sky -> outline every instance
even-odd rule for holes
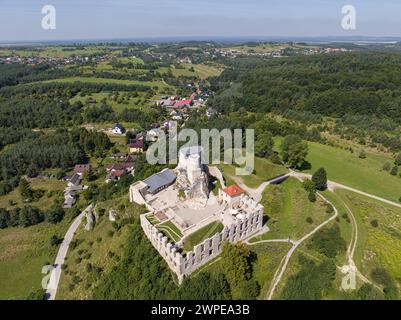
[[[334,36],[352,36],[397,37],[401,36],[401,0],[194,0],[0,0],[0,42],[50,40],[104,39],[179,37],[309,37]],[[345,30],[340,26],[343,15],[341,10],[344,5],[353,5],[356,10],[356,30]],[[42,8],[46,5],[53,5],[56,9],[56,30],[46,30],[42,29]]]

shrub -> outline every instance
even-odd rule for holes
[[[337,254],[346,250],[346,244],[345,240],[341,236],[340,227],[336,224],[329,228],[324,228],[316,233],[311,240],[310,246],[330,258],[335,258]]]
[[[313,203],[316,202],[317,198],[316,200],[316,196],[315,192],[309,192],[308,197],[309,201]]]
[[[58,236],[54,235],[50,238],[50,242],[51,246],[55,246],[54,247],[58,246],[62,243],[63,239],[64,238],[59,238]]]
[[[371,221],[371,223],[372,227],[377,228],[379,225],[378,221],[375,219]]]

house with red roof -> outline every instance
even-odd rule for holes
[[[189,107],[193,101],[192,99],[184,99],[186,100],[177,101],[174,106],[174,107],[179,108],[185,107]]]
[[[231,185],[227,187],[219,190],[219,199],[224,203],[225,203],[230,206],[234,206],[238,204],[240,200],[242,195],[246,192],[240,187],[236,185]]]
[[[83,175],[84,172],[92,170],[91,169],[91,168],[90,164],[77,164],[76,166],[75,164],[74,171],[75,173],[81,175]]]

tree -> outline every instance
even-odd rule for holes
[[[396,155],[395,160],[395,165],[400,166],[401,166],[401,153],[400,153]]]
[[[252,300],[256,299],[260,292],[260,286],[258,282],[254,279],[249,279],[251,280],[244,281],[241,285],[241,299],[246,300]]]
[[[228,283],[224,274],[220,273],[216,275],[206,272],[202,272],[192,278],[186,278],[180,288],[179,298],[183,300],[225,300],[231,298],[230,287]]]
[[[358,289],[357,294],[357,296],[362,300],[380,300],[384,299],[384,297],[382,293],[371,284],[369,283],[365,283]]]
[[[51,246],[55,246],[54,247],[58,246],[62,243],[63,239],[58,237],[59,236],[54,235],[50,238],[50,242]]]
[[[270,133],[263,133],[257,137],[255,144],[255,151],[257,156],[266,158],[271,156],[273,153],[272,149],[274,144],[272,136]]]
[[[39,209],[32,207],[23,207],[19,212],[19,225],[26,227],[38,224],[44,220],[43,214]]]
[[[392,167],[390,162],[388,160],[385,164],[384,162],[383,169],[384,171],[388,171],[388,172],[390,171]]]
[[[312,180],[306,179],[307,180],[303,181],[302,185],[305,190],[310,193],[311,192],[315,193],[316,191],[316,186],[314,182]]]
[[[24,178],[21,178],[20,180],[19,187],[19,191],[22,197],[26,198],[24,199],[30,198],[32,197],[32,193],[33,193],[31,189],[30,188],[29,182]]]
[[[326,188],[327,190],[327,174],[324,168],[320,168],[313,174],[312,179],[312,180],[315,185],[317,190],[324,191]]]
[[[54,204],[46,213],[45,216],[47,221],[53,224],[56,224],[62,221],[64,217],[65,213],[63,209],[58,205]]]
[[[362,159],[366,159],[366,153],[364,149],[362,149],[359,154],[359,158]]]
[[[283,161],[291,167],[301,167],[305,161],[308,151],[308,147],[306,142],[302,141],[300,137],[296,135],[289,135],[285,137],[283,142],[281,146],[281,154]]]
[[[337,254],[346,251],[346,244],[345,240],[341,236],[341,232],[338,224],[334,224],[333,226],[329,228],[327,227],[322,229],[315,233],[311,240],[310,246],[316,249],[320,252],[325,255],[329,258],[336,258]]]
[[[240,282],[247,280],[251,274],[251,270],[250,265],[248,260],[250,256],[250,249],[246,245],[242,243],[238,243],[234,245],[228,242],[224,243],[222,252],[221,256],[224,262],[224,272],[230,285],[236,285]]]
[[[396,176],[398,173],[398,166],[394,166],[391,170],[390,173],[391,175]]]
[[[315,192],[309,192],[308,197],[309,201],[313,203],[316,202],[317,198],[316,200],[316,196]]]

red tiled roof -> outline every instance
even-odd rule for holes
[[[75,165],[74,172],[78,173],[82,173],[86,171],[90,170],[90,164],[77,164],[79,165]]]
[[[187,99],[185,100],[179,101],[175,103],[175,106],[178,107],[189,105],[191,103],[192,103],[193,100],[191,99]]]
[[[233,197],[237,196],[246,192],[243,189],[236,185],[232,185],[224,189],[223,190],[228,196]]]
[[[123,170],[114,170],[116,171],[112,171],[111,175],[114,177],[121,177],[125,175],[125,171]]]

